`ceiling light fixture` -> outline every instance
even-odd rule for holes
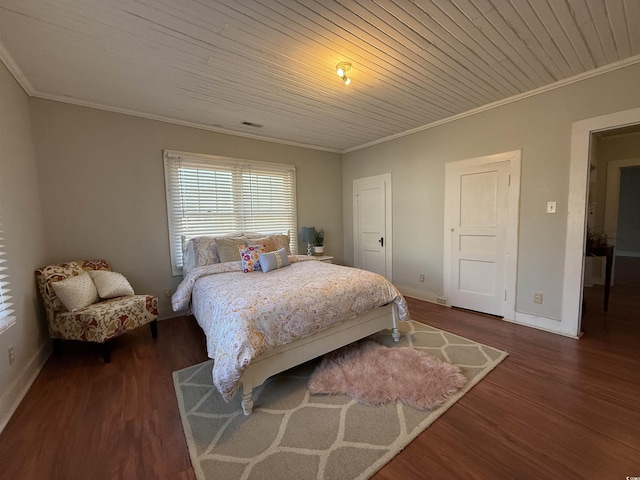
[[[338,75],[342,80],[343,85],[349,85],[351,81],[347,74],[347,73],[351,68],[351,64],[347,62],[339,62],[336,66],[336,71]]]

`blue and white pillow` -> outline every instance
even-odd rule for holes
[[[281,248],[275,251],[266,253],[259,253],[259,260],[262,271],[266,273],[273,270],[286,266],[290,265],[287,253],[285,248]]]

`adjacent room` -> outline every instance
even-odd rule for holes
[[[372,2],[321,0],[99,1],[1,0],[0,11],[0,478],[49,479],[378,478],[635,478],[640,475],[640,363],[640,207],[640,2],[629,0],[393,0]],[[336,387],[331,371],[343,368],[354,380]],[[241,323],[256,310],[261,327]],[[378,370],[360,371],[365,358]]]

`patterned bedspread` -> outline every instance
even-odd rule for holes
[[[213,375],[214,383],[226,401],[230,400],[236,391],[243,372],[252,360],[267,350],[328,328],[375,308],[393,302],[397,303],[400,320],[409,321],[409,316],[405,300],[397,289],[383,277],[367,271],[315,261],[304,261],[298,256],[292,256],[290,266],[264,273],[260,271],[243,273],[239,261],[194,268],[188,273],[172,298],[173,310],[185,310],[191,304],[191,308],[206,336],[208,355],[214,360]]]

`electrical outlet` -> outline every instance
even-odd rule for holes
[[[425,276],[423,275],[419,275],[419,282],[424,282],[425,280]]]
[[[165,298],[171,298],[171,291],[169,289],[165,289],[164,292]]]
[[[446,305],[446,298],[444,297],[439,296],[437,297],[436,298],[436,302],[437,304]]]
[[[15,360],[15,350],[13,346],[10,346],[8,350],[9,365],[13,364]]]
[[[549,201],[551,202],[547,202],[547,213],[551,214],[555,214],[557,210],[557,206],[555,201]]]
[[[534,293],[534,303],[539,304],[543,304],[543,293],[536,292],[538,293]]]

